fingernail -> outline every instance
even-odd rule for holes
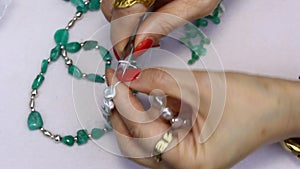
[[[113,48],[113,51],[115,56],[117,60],[120,60],[120,58],[117,51]]]
[[[140,56],[144,53],[150,48],[151,48],[154,41],[152,40],[154,39],[149,38],[147,39],[146,39],[139,43],[134,50],[133,55],[135,57],[136,57]]]
[[[136,80],[139,75],[141,71],[141,69],[140,68],[134,69],[136,68],[130,68],[132,69],[127,69],[124,74],[123,76],[123,72],[122,69],[118,70],[117,74],[117,78],[122,82],[130,82],[134,80]]]

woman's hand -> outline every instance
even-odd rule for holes
[[[177,28],[190,21],[194,20],[198,18],[206,16],[211,13],[220,1],[221,0],[158,0],[152,5],[153,11],[142,24],[137,32],[137,36],[135,40],[135,51],[144,51],[152,46],[158,45],[160,38],[168,34]],[[117,9],[113,8],[113,0],[102,0],[101,8],[107,20],[111,22],[111,38],[114,46],[115,52],[117,59],[121,55],[127,43],[129,37],[133,31],[141,16],[144,13],[148,10],[144,5],[138,3],[128,8],[121,9]]]
[[[125,156],[140,164],[153,168],[173,168],[184,169],[203,168],[207,169],[214,168],[229,168],[236,163],[261,146],[268,143],[278,141],[289,137],[300,136],[300,112],[297,106],[300,96],[299,87],[299,83],[282,80],[236,73],[226,73],[226,80],[225,82],[222,73],[210,73],[199,71],[193,71],[173,69],[148,69],[143,71],[138,79],[130,83],[129,89],[124,83],[117,85],[117,94],[114,100],[116,108],[112,115],[112,124],[117,136],[119,147]],[[152,107],[146,113],[140,101],[131,92],[130,87],[138,91],[149,94],[164,92],[167,96],[167,105],[176,115],[187,114],[192,114],[193,124],[189,129],[178,129],[173,131],[178,133],[173,140],[169,150],[162,154],[162,161],[158,164],[151,156],[155,145],[164,133],[170,129],[170,123],[159,116],[159,110]],[[202,140],[203,133],[208,132],[202,129],[211,113],[213,114],[218,113],[222,115],[216,124],[210,123],[209,126],[216,125],[216,129],[204,140]],[[214,104],[212,101],[219,93],[212,93],[219,90],[212,89],[211,85],[225,90],[226,96],[223,104],[218,104],[222,109],[217,109],[210,106]],[[110,83],[118,81],[113,76],[113,70],[110,70],[106,73]],[[217,110],[222,110],[222,112],[214,112]]]

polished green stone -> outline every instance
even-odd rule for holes
[[[60,45],[66,45],[68,41],[69,37],[69,33],[67,29],[60,29],[56,31],[54,35],[54,39],[57,44]]]
[[[50,53],[50,60],[52,61],[56,61],[59,57],[61,54],[61,49],[60,45],[58,45],[52,49]]]
[[[197,55],[197,53],[193,51],[192,54],[192,59],[194,60],[198,60],[199,59],[199,55]]]
[[[86,12],[88,11],[88,7],[85,5],[83,6],[77,6],[77,12],[87,13]]]
[[[88,6],[91,11],[99,10],[100,8],[100,1],[98,0],[90,0],[90,2]]]
[[[95,128],[93,130],[92,128],[91,135],[93,139],[98,139],[102,137],[105,133],[105,131],[103,129]]]
[[[43,125],[43,121],[41,116],[40,113],[36,111],[32,111],[29,115],[27,121],[27,123],[29,130],[35,130],[40,129]]]
[[[212,20],[212,22],[216,24],[220,24],[221,21],[219,17],[214,17]]]
[[[202,38],[204,39],[201,39],[201,43],[209,45],[207,44],[210,44],[210,39],[206,38]]]
[[[64,136],[61,140],[61,142],[69,146],[73,146],[75,141],[73,136],[69,135],[68,136]]]
[[[80,43],[76,42],[71,42],[65,45],[65,47],[66,51],[71,53],[75,53],[79,51],[81,48],[81,47]]]
[[[101,55],[104,61],[107,61],[112,60],[112,57],[110,53],[107,49],[102,46],[100,46],[99,49]]]
[[[86,130],[81,130],[77,131],[77,144],[80,145],[87,143],[89,138],[88,134]]]
[[[111,64],[106,63],[105,66],[106,69],[110,69],[111,68]]]
[[[105,81],[105,80],[102,76],[95,74],[88,74],[86,77],[87,80],[99,83],[104,83]]]
[[[71,0],[72,3],[76,6],[84,6],[84,1],[82,0]]]
[[[191,58],[188,62],[189,66],[190,65],[194,64],[196,60],[192,59]]]
[[[39,88],[42,84],[44,80],[44,76],[40,74],[38,75],[37,76],[33,82],[32,85],[32,89],[34,90]]]
[[[105,125],[105,129],[108,131],[112,131],[114,129],[110,126],[112,125],[106,124]]]
[[[48,62],[45,58],[42,62],[41,67],[41,73],[46,73],[47,71],[48,66]]]
[[[84,50],[90,50],[95,48],[98,44],[98,42],[96,41],[91,41],[93,40],[89,41],[85,41],[83,47]]]
[[[186,36],[189,38],[195,38],[197,35],[198,30],[195,28],[191,30],[187,32],[186,31]]]
[[[208,21],[202,18],[201,18],[197,20],[196,19],[196,24],[195,24],[198,28],[199,26],[206,27],[208,25]]]
[[[75,65],[71,65],[70,67],[69,65],[68,72],[69,74],[79,79],[82,78],[83,74],[80,69],[76,66]]]
[[[200,55],[204,56],[205,54],[206,56],[207,50],[206,48],[202,48],[201,50],[200,48]]]

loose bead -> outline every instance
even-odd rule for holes
[[[37,76],[33,82],[32,87],[33,90],[38,89],[42,84],[44,80],[44,76],[40,74],[38,75]]]
[[[69,74],[79,79],[82,78],[83,75],[81,71],[77,66],[73,65],[71,65],[70,67],[69,65],[68,72]]]
[[[58,45],[52,49],[50,53],[50,60],[52,61],[56,61],[59,57],[61,54],[61,47]]]
[[[46,73],[48,66],[49,63],[48,62],[45,58],[42,62],[41,67],[41,73]]]
[[[88,134],[86,130],[81,130],[77,131],[77,144],[80,145],[87,143],[89,138]]]
[[[80,43],[76,42],[72,42],[65,45],[65,47],[66,51],[71,53],[75,53],[79,51],[81,48],[81,47]]]
[[[27,123],[29,130],[35,130],[40,129],[43,125],[43,121],[41,116],[40,113],[36,111],[32,111],[29,115],[27,121]]]
[[[93,139],[100,139],[105,133],[105,131],[103,129],[95,128],[93,129],[92,130],[91,135]]]
[[[86,50],[90,50],[96,48],[96,47],[98,44],[98,42],[96,41],[85,41],[83,45],[83,49]]]
[[[54,35],[55,42],[59,45],[66,45],[68,41],[69,35],[69,33],[67,29],[60,29],[56,31]]]
[[[85,78],[90,81],[96,82],[99,83],[104,83],[105,81],[105,79],[99,75],[95,74],[87,74]]]
[[[73,146],[75,141],[73,136],[69,135],[68,136],[64,136],[61,140],[61,142],[68,146]]]

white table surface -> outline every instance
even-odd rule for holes
[[[89,169],[102,169],[106,168],[125,169],[134,169],[143,168],[122,157],[117,156],[102,149],[91,142],[83,146],[74,146],[70,148],[64,145],[53,143],[36,131],[31,133],[26,126],[26,120],[29,112],[28,103],[31,84],[40,68],[41,60],[48,57],[50,48],[54,45],[52,36],[55,30],[64,27],[67,22],[74,14],[74,9],[71,5],[60,0],[13,0],[5,16],[0,21],[0,38],[1,54],[0,70],[2,79],[0,84],[1,96],[0,117],[1,121],[0,126],[0,168],[7,169],[32,169],[39,168],[48,169],[53,168],[76,169],[84,168]],[[262,1],[258,0],[247,1],[233,0],[225,0],[226,12],[222,18],[222,24],[209,26],[204,31],[212,40],[219,54],[225,70],[241,71],[296,80],[300,74],[300,46],[299,15],[300,0],[275,1],[269,0]],[[59,62],[57,67],[48,71],[50,75],[46,79],[42,90],[43,96],[39,99],[38,104],[47,126],[55,131],[66,132],[75,131],[81,127],[76,115],[72,113],[75,109],[72,97],[72,80],[66,73],[63,62]],[[278,144],[273,144],[261,148],[233,167],[235,169],[279,169],[286,168],[293,169],[300,168],[300,161],[282,149]],[[106,22],[101,14],[93,12],[86,15],[80,27],[74,29],[71,39],[78,39],[83,40],[87,38]],[[220,150],[220,156],[215,158],[220,158],[227,153]]]

